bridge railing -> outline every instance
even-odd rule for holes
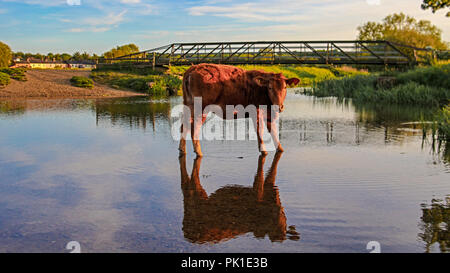
[[[230,42],[208,43],[177,43],[112,59],[104,59],[104,62],[127,62],[150,63],[154,65],[188,65],[202,63],[235,64],[370,64],[387,65],[391,64],[402,65],[420,61],[417,54],[413,55],[410,51],[428,51],[425,49],[411,48],[407,46],[392,43],[387,41],[264,41],[256,42]]]

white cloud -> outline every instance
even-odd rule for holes
[[[81,20],[82,24],[90,25],[94,26],[103,25],[116,25],[124,21],[124,16],[127,12],[127,10],[123,10],[122,12],[115,14],[117,13],[110,13],[105,16],[101,17],[96,17],[86,18]]]
[[[15,2],[28,4],[35,5],[48,6],[52,6],[67,5],[67,4],[66,0],[44,0],[46,1],[38,0],[2,0],[5,2]]]
[[[89,32],[105,32],[111,29],[112,28],[106,27],[88,27],[84,28],[71,28],[66,31],[69,32],[76,33]]]
[[[125,10],[119,13],[110,13],[105,16],[101,17],[95,17],[85,18],[78,21],[74,21],[69,19],[60,19],[61,22],[73,24],[77,24],[80,26],[68,28],[67,32],[77,33],[88,32],[105,32],[110,30],[114,27],[116,27],[124,20],[124,16],[127,11]]]
[[[367,2],[367,4],[372,5],[380,5],[381,4],[381,0],[366,0]]]
[[[141,3],[141,0],[120,0],[121,3],[128,4],[136,4]]]

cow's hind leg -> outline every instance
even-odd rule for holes
[[[181,130],[180,128],[181,136],[179,146],[180,156],[185,155],[186,153],[186,139],[189,133],[190,133],[191,127],[192,119],[189,113],[185,111],[184,113],[183,111]]]

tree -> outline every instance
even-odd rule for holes
[[[82,61],[83,60],[89,60],[91,58],[89,53],[85,52],[81,54]]]
[[[12,58],[12,52],[9,46],[6,44],[2,42],[0,42],[0,67],[8,67]]]
[[[106,58],[116,58],[121,56],[128,55],[134,53],[139,52],[139,47],[134,44],[127,44],[129,45],[118,46],[109,51],[104,53],[103,56]]]
[[[66,53],[62,53],[61,56],[61,60],[63,61],[67,61],[71,59],[72,57],[70,54]]]
[[[79,61],[82,60],[82,57],[80,53],[79,52],[75,52],[72,56],[72,57],[71,59],[75,61]]]
[[[445,50],[449,47],[441,38],[442,30],[431,24],[431,21],[423,20],[418,21],[414,18],[401,13],[399,14],[393,14],[385,17],[381,23],[373,22],[368,22],[358,28],[359,34],[357,39],[364,40],[387,40],[420,48],[431,47],[437,50]]]
[[[450,8],[450,0],[423,0],[423,2],[421,6],[423,10],[429,9],[431,8],[433,13],[434,13],[438,10],[446,8]],[[449,17],[450,17],[450,12],[447,12],[446,16]]]
[[[46,57],[47,60],[51,61],[55,58],[55,54],[51,53],[48,53]]]

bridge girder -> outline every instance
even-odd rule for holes
[[[387,65],[406,65],[418,62],[417,58],[413,59],[407,51],[414,51],[414,57],[416,51],[430,51],[428,50],[397,44],[387,41],[258,41],[248,42],[186,43],[177,43],[112,59],[103,59],[104,62],[121,62],[125,61],[138,63],[147,62],[156,66],[171,65],[187,65],[203,63],[229,64],[233,65],[242,64],[342,64]]]

